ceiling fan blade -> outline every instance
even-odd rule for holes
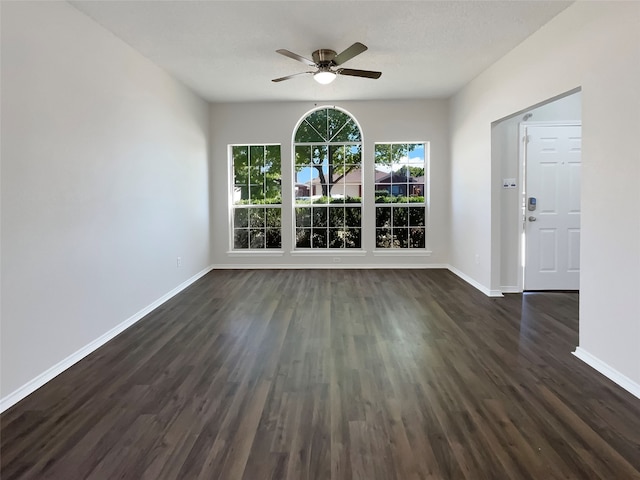
[[[362,53],[368,49],[363,43],[356,42],[345,50],[336,56],[333,60],[333,64],[340,65],[344,63],[354,57]]]
[[[279,82],[290,79],[294,77],[302,75],[311,74],[315,73],[316,72],[312,72],[308,71],[309,72],[303,72],[290,75],[283,77],[277,78],[272,80],[272,82]]]
[[[280,50],[276,50],[276,52],[290,58],[301,62],[304,63],[309,66],[314,67],[316,66],[315,62],[285,49],[278,49]]]
[[[374,71],[363,70],[351,69],[347,69],[343,68],[336,71],[337,74],[343,75],[360,77],[376,79],[380,78],[382,72]]]

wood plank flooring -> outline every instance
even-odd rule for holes
[[[211,272],[125,332],[1,415],[1,479],[246,479],[364,479],[368,480],[467,479],[640,479],[640,401],[570,355],[577,344],[578,294],[558,293],[512,295],[490,299],[445,270],[244,270]]]

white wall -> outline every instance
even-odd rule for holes
[[[208,202],[208,104],[83,14],[64,2],[2,2],[2,148],[2,272],[1,398],[5,398],[209,266],[209,219]],[[176,268],[176,256],[183,258],[183,268]]]
[[[451,119],[452,157],[452,240],[451,261],[455,267],[487,287],[498,288],[500,280],[499,261],[492,262],[491,242],[500,236],[499,219],[500,166],[491,162],[491,123],[575,88],[582,87],[583,155],[581,248],[580,351],[603,371],[610,367],[620,383],[626,379],[640,392],[640,225],[638,209],[640,202],[640,155],[636,140],[640,127],[640,2],[576,2],[469,84],[452,99]],[[474,253],[480,254],[480,263],[474,261]],[[464,207],[472,204],[478,207],[470,210]]]
[[[521,206],[523,185],[520,184],[521,173],[520,140],[519,128],[525,114],[521,112],[517,115],[495,123],[492,127],[492,144],[491,148],[492,160],[492,165],[500,167],[500,180],[507,178],[515,178],[519,188],[511,189],[500,188],[500,194],[495,196],[495,201],[500,203],[500,229],[499,246],[495,240],[492,245],[492,252],[496,252],[500,262],[500,274],[499,289],[503,292],[513,292],[522,289],[517,277],[521,274],[520,266],[519,237],[522,231],[522,221]],[[525,113],[532,114],[527,122],[581,122],[581,92],[576,92],[540,106],[527,109]]]
[[[391,252],[384,256],[374,256],[374,206],[370,203],[365,205],[363,212],[363,248],[368,253],[361,255],[348,251],[337,253],[331,252],[330,256],[293,252],[292,223],[292,193],[287,187],[292,182],[291,147],[293,131],[300,119],[317,105],[311,102],[224,104],[212,104],[211,109],[212,175],[212,259],[216,267],[249,266],[274,266],[288,267],[321,266],[341,267],[352,266],[422,266],[447,264],[449,252],[449,197],[448,102],[443,100],[419,100],[415,101],[379,101],[337,102],[336,106],[346,109],[360,125],[363,133],[364,197],[373,198],[373,142],[430,141],[430,160],[431,186],[427,238],[430,256],[417,258],[406,256],[407,252]],[[240,143],[280,143],[283,163],[283,252],[280,256],[228,253],[230,246],[230,222],[228,208],[228,177],[229,171],[227,145]],[[334,257],[340,258],[340,264],[334,264]]]

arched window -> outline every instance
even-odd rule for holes
[[[301,121],[294,135],[295,169],[294,184],[295,198],[295,247],[299,249],[336,248],[361,248],[362,146],[362,137],[360,129],[353,117],[343,110],[333,107],[322,107],[311,112]]]

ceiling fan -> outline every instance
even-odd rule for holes
[[[334,50],[326,49],[320,49],[313,52],[311,60],[284,49],[275,50],[276,52],[283,55],[303,63],[311,67],[315,67],[316,71],[311,71],[303,72],[279,78],[273,79],[272,82],[280,82],[298,76],[312,74],[314,79],[319,83],[324,84],[329,84],[335,79],[337,75],[343,75],[377,79],[381,76],[381,72],[343,68],[335,68],[367,50],[367,47],[363,43],[356,42],[338,55]]]

